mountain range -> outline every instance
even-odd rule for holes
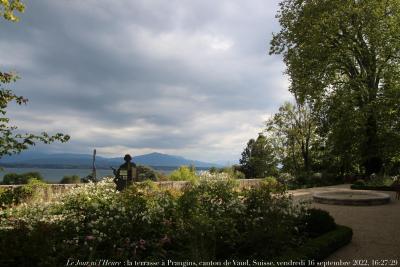
[[[60,169],[63,168],[70,169],[68,168],[81,169],[92,168],[92,155],[86,154],[63,153],[53,154],[38,152],[25,151],[23,153],[10,156],[5,156],[0,159],[0,166],[3,167],[48,168]],[[198,168],[221,167],[217,164],[187,159],[183,157],[153,152],[155,153],[146,154],[133,157],[132,161],[137,164],[149,166],[157,168],[158,167],[166,168],[170,167],[172,169],[184,165],[193,165]],[[108,169],[111,167],[117,167],[124,163],[123,157],[108,158],[100,156],[96,156],[95,166],[99,169]]]

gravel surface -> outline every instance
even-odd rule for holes
[[[353,228],[353,238],[350,244],[340,249],[326,259],[328,261],[336,261],[343,260],[352,262],[352,266],[363,266],[363,264],[369,264],[364,266],[374,266],[372,260],[393,260],[391,261],[382,261],[374,263],[381,263],[380,266],[400,266],[400,200],[395,200],[395,192],[381,192],[391,195],[391,201],[389,204],[374,206],[349,206],[312,203],[312,206],[318,208],[328,211],[335,219],[336,223]],[[349,188],[349,185],[340,185],[336,186],[305,189],[290,191],[293,195],[295,200],[311,200],[313,192],[318,192],[333,191],[338,189]],[[362,260],[362,262],[356,262],[353,260]]]

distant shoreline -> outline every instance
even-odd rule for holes
[[[5,163],[1,164],[0,162],[0,167],[7,168],[32,168],[53,169],[92,169],[92,167],[91,166],[81,165],[59,165],[37,164],[33,165],[27,164],[15,164]],[[179,168],[181,166],[154,166],[150,165],[136,164],[142,166],[147,166],[155,170],[174,170]],[[118,166],[96,166],[97,171],[98,170],[110,170],[111,168],[112,167],[117,168]],[[212,167],[194,167],[198,170],[208,170]]]
[[[12,167],[4,166],[7,164],[1,164],[0,167],[4,168],[0,173],[0,182],[3,181],[4,174],[13,173],[17,173],[19,174],[29,172],[39,172],[43,177],[45,181],[52,183],[57,183],[65,176],[77,175],[82,178],[92,173],[92,168],[86,166],[74,167],[70,166],[70,168],[63,168],[52,166],[50,168],[46,167],[35,167],[31,166],[17,167]],[[163,173],[167,175],[179,167],[180,166],[155,166],[151,168],[158,172]],[[113,176],[113,171],[109,168],[103,168],[97,167],[96,170],[98,178],[109,176]],[[210,169],[208,168],[201,168],[195,168],[200,171]],[[119,166],[113,166],[116,168]]]

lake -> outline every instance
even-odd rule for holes
[[[21,174],[19,173],[34,172],[39,172],[43,176],[46,181],[53,183],[57,183],[65,176],[77,175],[82,178],[92,173],[92,169],[57,169],[35,168],[4,168],[0,173],[1,181],[3,180],[3,176],[8,173],[16,173]],[[112,170],[102,169],[96,169],[98,179],[99,178],[107,176],[113,176]],[[160,169],[156,170],[168,174],[173,170],[164,170]]]

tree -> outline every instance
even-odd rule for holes
[[[180,167],[172,172],[169,176],[170,180],[173,181],[187,181],[194,182],[198,180],[198,177],[196,176],[195,169],[191,166],[180,166]]]
[[[157,172],[150,167],[139,165],[137,167],[138,176],[138,180],[140,181],[149,180],[156,181],[158,180],[158,176]]]
[[[58,133],[52,136],[49,135],[45,132],[39,135],[27,133],[23,134],[17,132],[17,127],[9,125],[10,121],[9,118],[5,117],[8,105],[10,102],[14,101],[19,105],[25,104],[29,101],[24,97],[15,95],[12,91],[5,88],[3,86],[16,81],[19,77],[14,73],[0,72],[0,151],[0,158],[5,155],[9,155],[21,152],[23,150],[27,149],[38,141],[48,144],[58,140],[59,141],[64,142],[68,141],[70,137],[61,133]],[[22,12],[24,11],[24,5],[18,0],[0,0],[0,14],[7,20],[14,21],[18,21],[18,17],[13,14],[15,10]]]
[[[62,184],[74,184],[81,183],[81,178],[77,175],[66,175],[65,177],[64,175],[62,179],[61,179],[59,183]]]
[[[307,173],[311,170],[313,160],[312,156],[316,154],[320,146],[320,139],[316,131],[316,123],[313,117],[311,105],[310,103],[306,103],[302,104],[298,103],[294,105],[289,102],[285,102],[279,109],[279,112],[276,114],[266,122],[266,134],[270,136],[273,141],[274,147],[284,170],[294,175],[296,175],[304,172]]]
[[[399,117],[386,121],[383,126],[378,120],[378,115],[390,113],[390,108],[381,104],[392,101],[397,107],[399,102],[400,56],[400,1],[396,0],[321,0],[317,1],[305,0],[283,0],[280,4],[280,10],[277,16],[281,26],[280,32],[273,35],[269,54],[283,54],[291,84],[290,90],[302,99],[310,99],[318,105],[327,105],[327,135],[331,132],[335,135],[336,125],[343,127],[345,123],[339,110],[354,114],[353,120],[346,125],[353,128],[358,137],[348,136],[340,140],[348,144],[350,139],[355,139],[356,143],[354,151],[357,155],[358,164],[362,166],[366,174],[380,171],[389,154],[384,150],[387,146],[387,141],[383,137],[387,135],[393,135],[393,129],[399,125]],[[390,147],[396,146],[397,152],[400,146],[397,138]]]
[[[25,184],[29,183],[30,180],[34,179],[42,181],[44,180],[43,176],[38,172],[28,172],[26,173],[19,174],[15,173],[9,173],[4,175],[3,180],[3,184],[9,185],[12,184]]]
[[[246,147],[242,153],[242,157],[239,161],[241,166],[240,171],[244,173],[247,178],[263,178],[268,176],[272,176],[277,174],[277,163],[276,158],[273,152],[273,148],[271,142],[264,135],[260,134],[256,140],[252,139],[249,140]]]
[[[14,13],[14,11],[23,12],[24,12],[25,8],[25,5],[18,0],[0,0],[0,17],[1,15],[4,19],[12,21],[18,21],[19,19]]]

